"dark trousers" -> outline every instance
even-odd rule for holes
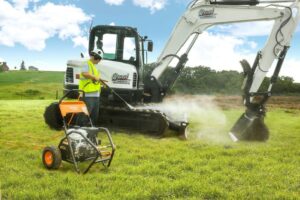
[[[85,97],[85,98],[81,100],[83,100],[87,106],[88,111],[90,115],[90,117],[94,126],[96,126],[98,124],[99,106],[100,97]],[[88,118],[81,115],[79,117],[78,115],[77,123],[75,124],[82,126],[88,126],[86,125],[90,124]]]

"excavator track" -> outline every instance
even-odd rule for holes
[[[145,133],[150,135],[159,136],[163,136],[166,130],[170,130],[175,131],[180,138],[186,139],[187,137],[186,129],[189,123],[185,121],[176,121],[172,120],[164,113],[158,110],[153,109],[137,108],[129,109],[131,108],[124,107],[101,105],[100,108],[98,125],[106,127],[117,130],[123,130],[132,132]],[[55,102],[46,107],[44,114],[45,123],[51,128],[57,130],[61,130],[63,127],[62,118],[59,109],[58,103]],[[76,125],[76,116],[69,124]]]
[[[178,133],[178,135],[186,137],[186,128],[188,125],[188,123],[184,121],[174,121],[168,118],[166,114],[158,110],[138,108],[131,109],[124,107],[100,106],[99,121],[99,125],[107,127],[114,129],[126,130],[139,132],[157,136],[162,136],[166,130],[170,129]]]

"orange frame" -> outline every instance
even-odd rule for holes
[[[70,114],[84,113],[89,116],[89,113],[86,104],[82,101],[62,101],[59,105],[60,111],[62,116],[65,117],[66,117],[67,114],[72,113]]]

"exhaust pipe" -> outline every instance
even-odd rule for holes
[[[253,104],[252,106],[247,109],[245,113],[243,113],[234,125],[230,131],[229,134],[232,140],[235,142],[240,141],[238,140],[245,141],[264,141],[268,140],[269,136],[269,131],[267,126],[266,126],[264,122],[265,114],[266,113],[265,108],[261,105],[257,104]]]

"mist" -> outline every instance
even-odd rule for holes
[[[147,105],[146,108],[163,111],[170,119],[177,121],[189,121],[188,132],[188,139],[193,139],[209,141],[219,143],[227,143],[231,140],[228,135],[228,131],[226,126],[227,122],[227,119],[223,111],[218,107],[214,101],[215,96],[195,95],[185,95],[181,96],[177,95],[166,98],[163,103],[150,105]]]

